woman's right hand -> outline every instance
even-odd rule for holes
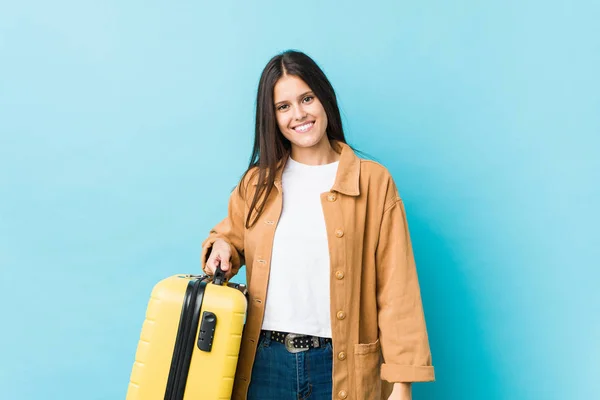
[[[214,276],[216,269],[220,264],[222,272],[227,272],[231,266],[231,262],[230,262],[232,254],[230,245],[222,239],[218,239],[213,243],[210,255],[205,265],[205,272],[210,272],[210,275]]]

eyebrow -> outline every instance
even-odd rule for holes
[[[296,97],[299,99],[309,94],[313,94],[314,95],[313,91],[311,90],[312,91],[308,91]],[[287,101],[288,100],[283,100],[285,101],[282,101],[275,103],[275,107],[276,106]]]

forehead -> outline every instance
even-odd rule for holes
[[[277,103],[283,101],[290,101],[295,100],[297,96],[312,90],[303,80],[298,77],[290,75],[288,75],[280,78],[275,85],[274,90],[274,102]]]

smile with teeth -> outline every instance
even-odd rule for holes
[[[299,126],[297,126],[293,128],[296,132],[303,133],[307,132],[308,131],[313,127],[314,123],[314,121],[312,121]]]

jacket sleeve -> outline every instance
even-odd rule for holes
[[[434,380],[434,373],[416,268],[403,201],[394,189],[393,194],[385,206],[380,229],[380,236],[376,252],[377,294],[379,334],[384,361],[381,367],[381,379],[390,382],[414,382]]]
[[[209,235],[202,243],[201,262],[202,269],[205,273],[209,272],[204,268],[209,257],[214,242],[218,239],[222,239],[228,243],[231,247],[232,252],[231,263],[232,268],[226,275],[227,279],[237,274],[240,268],[245,264],[244,253],[245,213],[245,201],[238,193],[239,184],[231,194],[229,199],[227,216],[210,230]]]

